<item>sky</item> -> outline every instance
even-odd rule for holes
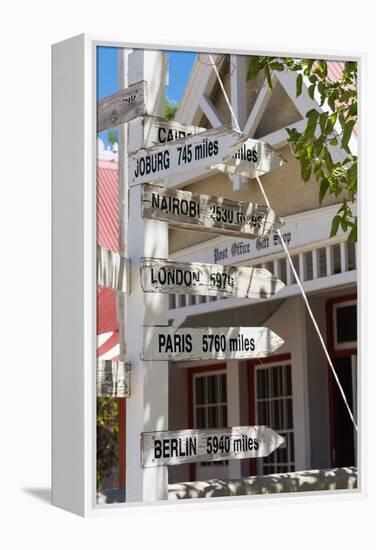
[[[173,102],[179,102],[181,98],[188,78],[194,62],[196,54],[191,52],[167,51],[169,70],[169,83],[166,89],[166,97]],[[97,98],[101,99],[118,91],[118,48],[106,47],[98,47],[97,58]],[[108,144],[106,137],[107,132],[104,132],[100,137]]]

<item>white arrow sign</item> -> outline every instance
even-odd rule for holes
[[[285,442],[284,438],[267,426],[243,426],[239,427],[222,428],[207,430],[191,430],[148,432],[141,434],[141,461],[144,468],[197,462],[216,461],[228,459],[258,458],[268,456]]]
[[[207,131],[206,128],[183,124],[175,121],[170,121],[163,118],[151,116],[145,116],[142,121],[143,137],[143,147],[148,148],[169,143],[170,142],[183,139],[189,136],[201,133]]]
[[[252,178],[262,175],[282,166],[287,161],[268,144],[264,142],[252,139],[248,139],[236,152],[232,157],[224,162],[211,166],[212,170],[218,170],[233,175],[237,175]]]
[[[142,214],[144,218],[155,219],[168,222],[172,226],[178,229],[185,229],[246,238],[255,238],[263,236],[283,225],[284,221],[272,210],[266,206],[227,199],[222,197],[212,196],[184,191],[165,188],[149,184],[144,184],[142,194]]]
[[[130,397],[130,364],[121,361],[103,360],[98,360],[97,363],[96,373],[97,389],[97,397]]]
[[[101,132],[107,129],[112,128],[145,114],[146,96],[146,81],[141,81],[110,96],[103,99],[98,102],[97,121],[97,133]]]
[[[218,170],[233,175],[241,175],[251,178],[262,175],[275,169],[281,166],[286,162],[284,158],[267,143],[253,139],[248,139],[229,159],[224,162],[210,166],[214,170]],[[147,148],[177,140],[192,135],[199,134],[206,131],[205,128],[184,124],[174,121],[169,121],[158,117],[146,116],[143,120],[143,146]]]
[[[172,142],[167,145],[158,146],[147,149],[142,149],[129,155],[128,162],[129,184],[133,186],[141,183],[160,180],[172,175],[198,168],[207,168],[230,157],[239,146],[246,141],[247,136],[228,126],[209,130],[200,134],[189,136],[184,139]]]
[[[198,328],[180,328],[152,326],[144,326],[143,331],[143,348],[141,352],[141,358],[145,361],[159,361],[174,360],[174,361],[207,359],[212,360],[237,359],[246,359],[270,355],[284,343],[282,339],[266,327],[242,327]]]
[[[248,267],[226,266],[212,264],[194,263],[182,263],[153,258],[142,258],[140,266],[141,272],[141,287],[146,292],[159,292],[166,293],[247,298],[257,299],[262,298],[269,298],[284,287],[284,283],[265,269]]]

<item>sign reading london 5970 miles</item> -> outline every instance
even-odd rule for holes
[[[142,191],[142,214],[144,218],[166,221],[175,228],[202,231],[210,233],[227,235],[246,238],[255,238],[263,236],[283,225],[284,221],[271,209],[266,206],[245,202],[232,200],[221,197],[170,189],[144,183]]]
[[[272,353],[284,343],[282,339],[269,329],[265,327],[242,327],[188,328],[174,328],[170,326],[143,326],[143,347],[141,351],[141,358],[145,361],[161,361],[172,360],[176,361],[206,359],[216,360],[231,359],[243,359],[267,356]]]
[[[269,298],[284,287],[284,283],[265,269],[239,266],[226,266],[215,264],[193,263],[184,263],[152,258],[141,258],[141,287],[146,292],[159,292],[166,293],[248,298],[258,299],[263,298]]]
[[[285,442],[284,438],[267,426],[244,426],[240,427],[222,428],[207,430],[191,430],[148,432],[141,434],[141,448],[142,464],[143,468],[169,465],[209,461],[216,461],[228,459],[237,459],[266,457]]]
[[[128,155],[128,167],[129,185],[133,186],[141,183],[160,180],[172,175],[198,168],[208,168],[213,164],[220,162],[231,156],[236,149],[246,140],[247,136],[228,126],[208,130],[199,134],[188,136],[187,138],[147,149],[141,149]]]

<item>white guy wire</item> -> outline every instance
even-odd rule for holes
[[[332,371],[335,380],[341,394],[343,400],[355,429],[358,433],[358,428],[345,394],[334,367],[320,330],[314,316],[304,289],[293,263],[292,259],[286,244],[282,237],[280,230],[278,228],[277,233],[281,243],[289,262],[290,266],[300,290],[308,312],[320,341],[322,347]],[[219,83],[224,95],[225,100],[227,104],[235,124],[238,131],[241,131],[239,125],[238,121],[228,97],[227,93],[225,89],[217,67],[214,62],[212,55],[209,54],[210,61],[216,74]],[[258,175],[256,177],[258,184],[267,206],[271,209],[271,206],[260,179]]]

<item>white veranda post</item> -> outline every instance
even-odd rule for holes
[[[126,501],[151,501],[167,499],[168,493],[168,474],[166,466],[143,469],[141,465],[140,448],[140,437],[142,432],[168,430],[168,361],[141,361],[140,356],[142,345],[142,326],[147,325],[167,325],[168,299],[167,294],[151,293],[143,293],[140,283],[140,257],[168,258],[168,227],[166,222],[144,219],[141,215],[141,185],[129,188],[128,232],[127,237],[127,255],[131,262],[131,294],[127,297],[126,316],[126,337],[127,359],[131,364],[132,371],[131,386],[131,397],[127,400],[126,423]],[[166,55],[158,51],[139,50],[131,53],[128,58],[128,86],[144,79],[147,83],[147,113],[157,116],[163,116],[167,65]],[[142,146],[141,127],[140,119],[136,119],[128,123],[128,152],[136,151]]]

